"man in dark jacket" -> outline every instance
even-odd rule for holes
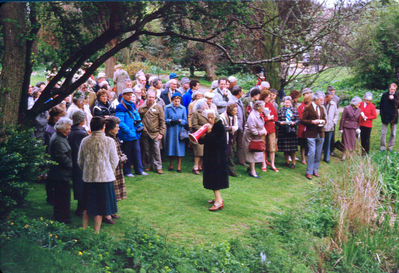
[[[396,128],[398,121],[398,110],[399,98],[396,92],[397,88],[397,83],[391,83],[389,87],[389,91],[384,93],[381,98],[380,105],[380,112],[382,123],[381,129],[380,150],[386,150],[386,136],[389,123],[391,126],[391,131],[388,146],[388,150],[390,151],[394,148],[396,133]]]
[[[49,147],[50,158],[58,164],[52,166],[48,174],[48,179],[54,184],[55,188],[54,213],[54,219],[60,222],[70,223],[70,189],[69,182],[72,176],[72,161],[71,148],[67,140],[67,137],[70,132],[72,123],[70,119],[62,116],[55,125],[56,133],[53,134],[50,140]]]
[[[164,102],[165,104],[165,106],[171,103],[171,97],[175,92],[179,92],[180,93],[177,89],[177,83],[178,85],[177,79],[172,79],[166,84],[170,87],[166,87],[165,90],[162,91],[160,97]]]

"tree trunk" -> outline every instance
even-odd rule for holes
[[[205,59],[204,57],[204,62],[207,78],[210,81],[212,81],[217,79],[216,72],[216,64],[217,56],[215,56],[215,48],[212,46],[208,44],[204,44],[204,53]]]
[[[114,71],[114,67],[116,64],[116,59],[115,55],[106,60],[105,65],[105,72],[108,78],[113,78]],[[112,39],[110,43],[110,48],[111,48],[115,47],[117,43],[117,39]]]
[[[19,107],[20,103],[26,64],[26,43],[24,34],[26,33],[26,21],[25,21],[27,10],[26,3],[16,3],[9,2],[1,5],[0,8],[0,18],[3,29],[4,53],[2,63],[2,72],[0,78],[0,126],[4,127],[17,124],[18,120]]]

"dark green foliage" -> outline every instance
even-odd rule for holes
[[[385,195],[391,196],[393,200],[397,200],[399,196],[399,153],[395,152],[390,152],[380,151],[373,156],[373,160],[376,162],[379,169],[383,177],[383,189]]]
[[[363,86],[374,89],[386,89],[391,82],[398,81],[399,71],[399,54],[397,42],[399,39],[399,32],[397,31],[399,27],[399,15],[398,11],[399,5],[396,3],[391,3],[385,7],[371,13],[365,20],[363,28],[357,32],[356,37],[355,47],[353,51],[357,58],[353,65],[356,72],[356,78]]]
[[[24,202],[29,190],[29,183],[35,181],[38,175],[44,171],[43,167],[44,167],[49,163],[46,159],[45,147],[36,139],[33,136],[32,130],[22,130],[14,128],[6,130],[4,137],[5,139],[0,144],[0,217],[4,217],[14,208],[20,205]]]

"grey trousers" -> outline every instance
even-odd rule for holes
[[[236,147],[236,154],[237,158],[236,159],[238,164],[242,165],[246,165],[244,148],[243,137],[243,132],[242,130],[238,130],[234,135],[234,139],[233,142]],[[233,153],[233,146],[232,148],[232,155]]]
[[[388,129],[389,124],[386,124],[382,123],[381,130],[380,149],[381,150],[386,150],[386,136]],[[395,145],[396,131],[397,124],[391,124],[391,129],[389,141],[388,146],[388,150],[391,151]]]
[[[150,135],[144,134],[143,134],[141,138],[141,140],[143,155],[142,159],[143,163],[143,167],[146,169],[151,168],[152,164],[156,167],[156,170],[161,170],[162,168],[162,162],[160,149],[161,141],[160,142],[157,138],[155,139],[151,139]]]

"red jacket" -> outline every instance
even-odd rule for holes
[[[274,119],[266,120],[266,116],[265,119],[265,128],[267,132],[267,134],[274,133],[275,131],[275,121],[279,120],[278,119],[278,114],[275,108],[272,103],[271,104],[270,102],[265,105],[265,108],[268,108],[270,111],[270,115],[271,115],[275,116],[272,118]]]
[[[360,108],[363,113],[364,113],[367,118],[367,120],[364,120],[361,116],[360,119],[360,126],[371,128],[372,128],[372,122],[374,121],[372,120],[377,118],[376,108],[374,104],[372,103],[368,103],[365,107],[364,104],[366,103],[362,102],[361,101]]]
[[[301,123],[299,123],[298,128],[298,138],[303,138],[304,130],[305,132],[305,125]],[[300,119],[301,121],[302,119],[302,115],[305,107],[306,107],[305,103],[302,102],[302,104],[298,106],[297,111],[298,111],[298,115]]]

